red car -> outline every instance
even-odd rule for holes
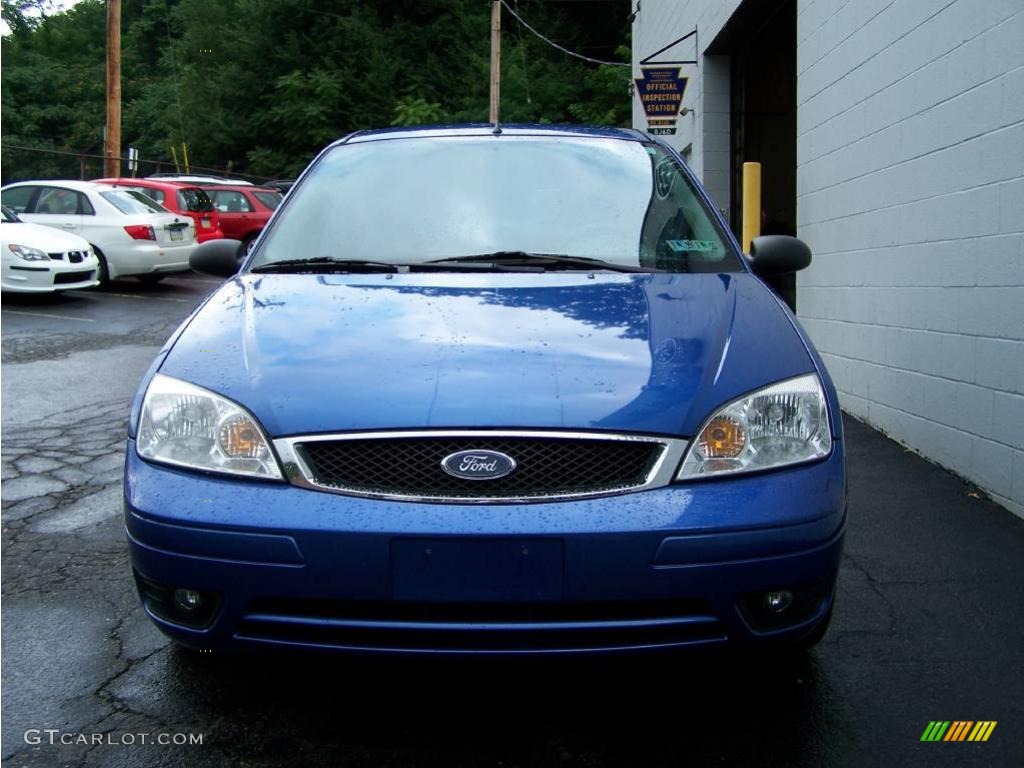
[[[203,189],[212,199],[221,221],[221,226],[225,237],[240,240],[244,243],[247,252],[283,198],[280,192],[274,189],[251,186],[217,185],[204,185]]]
[[[143,193],[168,210],[172,212],[188,216],[195,221],[196,241],[201,243],[211,239],[224,238],[225,234],[221,227],[220,217],[209,195],[200,187],[186,183],[122,177],[99,179],[94,181],[124,189],[130,189]]]

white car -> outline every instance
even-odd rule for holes
[[[145,178],[152,180],[174,182],[182,182],[206,185],[213,185],[256,186],[248,181],[216,176],[172,174],[165,173],[163,174],[154,174]]]
[[[189,271],[189,258],[196,245],[194,223],[189,217],[171,213],[147,196],[134,191],[114,189],[108,185],[89,182],[60,180],[20,182],[0,188],[0,200],[26,222],[43,225],[81,236],[91,245],[99,261],[99,277],[101,281],[131,275],[145,282],[156,282],[169,274]]]
[[[13,211],[3,205],[0,220],[0,288],[6,292],[41,293],[98,286],[99,261],[87,241],[76,235],[21,221]]]

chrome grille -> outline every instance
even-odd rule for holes
[[[478,503],[574,498],[620,493],[666,483],[670,478],[663,477],[667,456],[677,463],[686,444],[681,441],[643,436],[548,432],[510,433],[481,432],[419,432],[356,434],[291,438],[275,441],[292,483],[332,492],[392,499]],[[517,469],[506,476],[488,480],[464,479],[447,474],[440,465],[444,458],[454,453],[475,450],[499,451],[515,459]]]

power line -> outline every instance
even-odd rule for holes
[[[570,56],[592,63],[611,66],[627,67],[632,68],[632,63],[605,61],[589,57],[579,53],[570,50],[556,43],[539,32],[528,23],[508,4],[507,0],[500,0],[501,3],[510,14],[524,27],[537,37],[549,45]]]
[[[32,147],[2,143],[0,149],[11,151],[15,150],[84,158],[96,159],[101,160],[105,159],[104,155],[90,153]],[[222,175],[225,170],[209,167],[190,165],[191,169],[197,171],[208,171],[215,175]],[[176,167],[172,161],[144,160],[140,158],[139,163],[147,163],[157,166]],[[258,180],[270,180],[276,177],[261,176],[242,172],[231,172],[235,176],[240,176]]]
[[[339,14],[332,13],[326,12],[304,7],[299,9],[298,10],[333,18],[344,20],[348,20],[351,19],[351,16],[343,16]]]

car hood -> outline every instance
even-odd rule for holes
[[[71,233],[62,231],[53,227],[24,222],[11,223],[6,221],[2,225],[2,239],[4,244],[13,243],[39,249],[48,253],[55,252],[65,252],[71,250],[88,250],[89,246],[88,242],[79,236]]]
[[[251,410],[271,436],[368,429],[505,427],[594,429],[690,436],[714,407],[765,384],[814,370],[813,362],[789,318],[763,284],[749,274],[690,274],[544,273],[312,275],[242,275],[225,283],[194,316],[165,358],[161,372],[218,392]]]

